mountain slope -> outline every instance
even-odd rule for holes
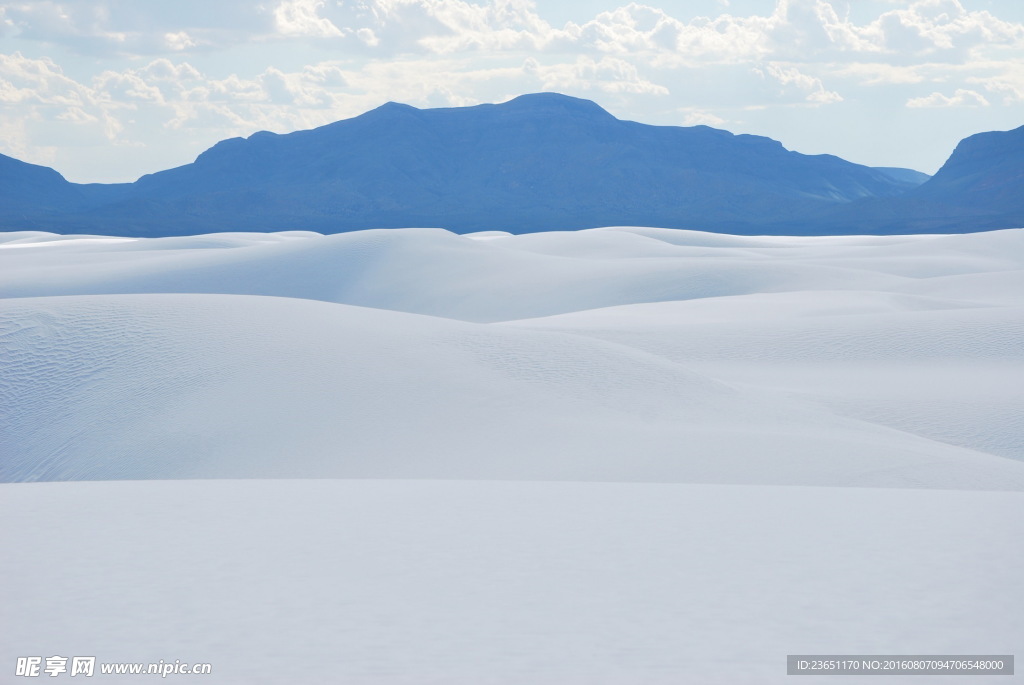
[[[939,199],[947,203],[968,207],[985,206],[994,213],[1024,214],[1024,144],[1024,125],[1010,131],[980,133],[969,137],[960,142],[949,159],[935,176],[909,196],[918,198]]]
[[[924,183],[895,198],[867,198],[842,207],[831,207],[820,213],[804,217],[795,227],[798,232],[807,231],[836,234],[861,233],[945,233],[1024,227],[1024,126],[1012,130],[980,133],[962,140],[942,168]]]
[[[0,219],[5,225],[32,228],[37,215],[81,210],[86,206],[81,191],[62,177],[58,172],[50,168],[25,162],[0,154]]]

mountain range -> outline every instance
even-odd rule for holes
[[[976,134],[962,141],[933,178],[910,169],[870,168],[830,155],[806,155],[785,149],[777,140],[704,127],[655,126],[618,119],[593,102],[554,93],[524,95],[502,104],[426,110],[391,102],[354,118],[287,135],[265,132],[219,142],[191,163],[122,184],[74,184],[53,170],[0,155],[0,229],[135,236],[164,236],[226,231],[269,231],[301,229],[332,233],[369,228],[428,226],[456,231],[504,230],[514,233],[620,225],[686,228],[744,234],[797,234],[962,232],[1024,226],[1024,129]]]

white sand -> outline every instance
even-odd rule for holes
[[[17,656],[94,655],[101,661],[208,661],[215,666],[208,683],[784,683],[786,653],[1014,653],[1024,641],[1024,529],[1024,230],[950,236],[751,238],[662,229],[616,228],[568,233],[458,236],[433,228],[323,235],[308,233],[234,234],[128,241],[27,232],[0,234],[0,531],[0,681],[7,682]],[[871,683],[923,681],[872,677]]]

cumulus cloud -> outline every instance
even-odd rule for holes
[[[627,61],[613,57],[605,56],[598,60],[585,56],[571,63],[561,63],[550,65],[542,65],[533,59],[526,60],[523,67],[523,73],[536,82],[539,91],[577,92],[600,91],[611,93],[624,93],[666,95],[670,92],[666,87],[643,78],[635,65]]]
[[[1013,105],[1024,100],[1024,60],[1018,60],[1003,63],[997,62],[990,63],[988,73],[974,75],[967,77],[967,83],[982,87],[991,94],[999,98],[1003,105]]]
[[[555,28],[543,19],[533,4],[522,0],[494,0],[477,4],[460,0],[365,0],[361,3],[323,7],[322,18],[329,16],[343,32],[360,22],[370,22],[372,31],[390,34],[389,44],[401,53],[419,50],[442,54],[467,51],[529,50],[540,51],[588,50],[618,55],[645,55],[649,58],[708,58],[724,60],[882,54],[897,55],[967,51],[977,46],[1017,45],[1024,35],[1021,25],[1000,20],[987,11],[967,11],[958,0],[917,0],[906,7],[885,12],[875,20],[860,26],[840,14],[829,0],[778,0],[770,15],[699,17],[683,21],[663,9],[635,2],[598,14],[588,21]],[[309,9],[317,3],[301,0]],[[301,1],[287,0],[283,7]]]
[[[986,81],[983,85],[987,91],[1001,98],[1003,104],[1008,105],[1020,102],[1024,102],[1024,84],[1011,82],[1002,80]]]
[[[19,38],[59,44],[81,51],[140,55],[220,48],[242,41],[309,40],[334,41],[342,51],[376,50],[375,54],[389,55],[515,52],[609,54],[646,64],[664,66],[691,60],[733,61],[830,59],[867,62],[866,56],[887,55],[887,62],[925,54],[934,60],[1024,43],[1024,27],[982,10],[967,10],[959,0],[912,0],[861,25],[838,13],[833,0],[776,0],[770,14],[762,15],[681,18],[664,9],[634,1],[598,14],[588,21],[553,27],[530,0],[220,0],[216,3],[182,0],[168,8],[139,10],[136,0],[77,0],[74,4],[47,0],[32,3],[0,1],[4,22]]]
[[[552,27],[535,12],[532,4],[523,0],[495,0],[480,5],[460,0],[420,0],[416,2],[393,2],[389,0],[377,0],[378,4],[386,5],[392,17],[400,7],[414,16],[426,15],[435,21],[420,25],[428,29],[432,24],[441,29],[417,39],[418,44],[433,52],[444,54],[468,50],[500,50],[541,49],[552,37]]]
[[[192,39],[187,32],[183,31],[177,32],[168,32],[164,34],[164,40],[168,49],[175,52],[180,52],[198,46],[198,42]]]
[[[372,29],[364,27],[356,30],[356,36],[367,45],[371,47],[375,47],[380,44],[380,40]]]
[[[23,56],[19,51],[9,55],[0,54],[0,101],[6,104],[39,105],[62,107],[77,107],[95,102],[91,89],[66,76],[61,67],[48,58],[33,59]]]
[[[149,80],[182,82],[196,80],[201,78],[200,72],[187,62],[172,63],[168,58],[160,58],[152,61],[137,72],[143,74]]]
[[[867,30],[879,45],[892,52],[905,52],[930,54],[933,58],[947,52],[951,58],[959,57],[979,47],[1015,46],[1020,47],[1024,39],[1024,25],[1001,20],[987,11],[967,11],[959,0],[918,0],[907,7],[886,12],[868,26]]]
[[[319,10],[326,4],[321,0],[284,0],[273,10],[276,28],[282,35],[320,38],[339,37],[344,36],[343,32],[328,19],[320,15]]]
[[[55,121],[72,126],[76,134],[97,136],[108,142],[117,143],[119,134],[124,128],[116,113],[116,109],[131,107],[125,98],[135,96],[145,99],[148,93],[133,91],[132,85],[146,86],[118,81],[103,73],[96,81],[112,86],[112,92],[107,92],[90,85],[80,83],[64,74],[62,69],[49,58],[32,59],[17,52],[11,55],[0,55],[0,105],[9,112],[16,107],[22,121],[20,126],[10,124],[13,118],[9,113],[3,117],[10,130],[23,132],[18,146],[24,148],[29,144],[24,135],[41,122]],[[39,155],[30,151],[30,158],[38,159]],[[9,131],[3,137],[8,138],[13,136]]]
[[[854,77],[860,85],[868,86],[909,84],[919,83],[927,79],[926,70],[917,65],[906,66],[896,65],[880,62],[867,62],[863,63],[854,63],[838,67],[834,71],[837,75]]]
[[[989,101],[979,93],[973,90],[963,89],[957,89],[952,96],[947,96],[939,92],[934,92],[925,97],[913,98],[906,101],[906,106],[910,108],[968,107],[989,106]]]
[[[727,120],[709,111],[692,108],[683,108],[680,110],[684,115],[681,124],[684,126],[694,126],[703,125],[713,127],[723,127],[727,122]]]
[[[769,63],[766,69],[767,75],[774,79],[784,86],[791,86],[801,92],[806,93],[806,99],[810,102],[824,103],[841,101],[842,97],[837,93],[826,90],[820,79],[801,72],[798,68],[791,66],[786,66],[776,63]]]

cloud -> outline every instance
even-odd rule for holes
[[[393,56],[515,52],[536,54],[612,55],[650,66],[666,67],[696,61],[736,62],[833,60],[838,63],[881,61],[896,63],[927,55],[932,61],[1024,45],[1024,25],[999,19],[988,11],[966,10],[959,0],[912,0],[861,25],[837,11],[838,0],[776,0],[770,14],[681,18],[664,9],[636,2],[599,13],[588,21],[555,27],[543,18],[534,3],[527,0],[233,0],[179,0],[173,4],[151,3],[141,12],[137,0],[77,0],[72,4],[46,0],[30,3],[0,1],[4,27],[19,38],[63,46],[79,52],[128,55],[153,55],[222,49],[244,42],[323,41],[346,53]]]
[[[866,63],[854,63],[841,66],[835,69],[836,75],[854,77],[860,85],[867,86],[907,84],[921,83],[927,78],[924,70],[917,65],[909,66],[902,66],[889,64],[882,62],[868,62]],[[942,69],[946,69],[946,65],[942,65]]]
[[[10,116],[0,109],[0,151],[21,160],[36,164],[52,166],[58,158],[58,147],[54,145],[41,145],[33,139],[28,119],[20,116]]]
[[[532,58],[526,61],[523,68],[524,74],[536,82],[538,91],[576,92],[601,91],[609,93],[625,93],[663,95],[669,94],[668,88],[643,78],[634,64],[608,55],[596,60],[590,57],[584,56],[571,63],[559,63],[551,65],[542,65]]]
[[[702,125],[714,127],[723,127],[727,122],[727,120],[708,111],[692,108],[683,108],[680,110],[684,115],[682,122],[682,126],[695,126]]]
[[[164,41],[168,49],[175,52],[180,52],[191,48],[196,47],[200,44],[191,38],[187,32],[183,31],[177,32],[169,32],[164,34]]]
[[[521,0],[495,0],[480,5],[460,0],[422,0],[418,2],[384,3],[392,7],[402,5],[406,8],[413,8],[414,13],[430,17],[434,22],[421,24],[428,29],[433,25],[441,29],[419,38],[416,42],[430,51],[441,54],[470,50],[540,50],[553,36],[555,30],[534,11],[532,3]]]
[[[314,37],[319,38],[341,37],[345,34],[328,19],[320,16],[319,11],[325,4],[322,0],[284,0],[273,11],[277,31],[286,36]]]
[[[0,54],[0,102],[7,104],[56,106],[61,107],[81,106],[94,101],[91,89],[66,76],[61,67],[48,58],[36,59],[25,57],[18,51],[10,55]]]
[[[104,56],[126,56],[170,54],[199,49],[219,49],[274,33],[273,17],[260,3],[249,0],[178,0],[174,3],[144,2],[137,0],[76,0],[72,2],[45,0],[6,2],[0,1],[1,32],[23,40],[61,47],[80,54]]]
[[[825,104],[843,101],[842,96],[835,92],[825,89],[821,79],[801,72],[797,67],[771,62],[763,67],[756,67],[752,70],[764,79],[775,82],[779,87],[776,91],[780,99],[791,99],[786,97],[786,93],[795,93],[806,102],[816,104]]]
[[[123,72],[105,71],[93,79],[92,92],[103,102],[114,106],[123,105],[134,105],[140,102],[145,102],[155,104],[164,104],[165,100],[163,94],[158,86],[148,83],[144,76],[133,70]]]
[[[870,28],[857,26],[847,19],[839,16],[832,4],[823,0],[778,0],[775,10],[769,19],[761,25],[772,56],[783,56],[808,58],[842,54],[873,53],[881,49],[875,40]]]
[[[987,11],[967,11],[959,0],[918,0],[907,7],[886,12],[868,26],[867,30],[876,37],[877,43],[890,52],[931,55],[932,60],[945,54],[948,59],[956,59],[978,49],[990,49],[1002,46],[1024,47],[1024,25],[1001,20]]]
[[[1021,84],[1004,81],[989,81],[984,84],[985,89],[991,93],[1001,97],[1003,104],[1007,105],[1014,104],[1018,102],[1024,102],[1024,88]]]
[[[355,31],[356,36],[368,46],[375,47],[380,44],[380,40],[372,29],[363,27]]]
[[[926,97],[912,98],[906,102],[906,106],[910,108],[968,107],[989,106],[989,101],[979,93],[973,90],[957,89],[951,97],[935,91]]]
[[[967,83],[980,85],[987,91],[1000,98],[1003,105],[1013,105],[1024,100],[1024,60],[1005,63],[995,62],[990,65],[989,72],[971,76],[966,79]]]
[[[12,128],[22,132],[19,147],[26,148],[31,140],[31,131],[43,123],[56,122],[71,126],[76,136],[98,136],[106,142],[116,143],[123,126],[116,113],[117,109],[131,107],[130,98],[145,99],[152,94],[142,82],[123,79],[114,74],[102,73],[96,81],[112,88],[110,92],[78,82],[64,74],[62,69],[50,59],[30,59],[15,51],[12,55],[0,55],[0,106],[9,111],[16,107],[23,124]],[[8,114],[4,118],[10,127],[12,117]],[[39,158],[34,152],[29,158]]]
[[[180,82],[201,79],[201,73],[187,62],[174,63],[166,58],[160,58],[153,61],[138,71],[149,80],[166,81],[176,81]]]

